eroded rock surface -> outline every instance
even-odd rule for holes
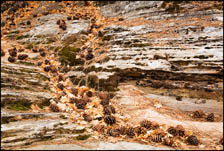
[[[115,15],[123,18],[124,21],[119,22],[114,25],[107,26],[104,30],[103,42],[112,47],[107,53],[107,59],[102,63],[100,62],[93,65],[96,71],[112,72],[122,81],[132,79],[137,80],[136,84],[155,88],[176,89],[186,89],[198,94],[203,93],[212,94],[203,96],[207,98],[217,99],[214,97],[222,93],[223,87],[221,86],[223,74],[223,22],[219,18],[223,18],[222,11],[216,9],[208,10],[201,8],[201,11],[195,10],[186,12],[170,13],[161,7],[164,2],[116,2],[116,3],[103,6],[101,9],[103,15],[108,16]],[[181,3],[181,7],[186,8],[193,8],[192,4],[188,3]],[[117,86],[114,80],[114,86]],[[112,80],[108,77],[108,81]]]
[[[1,149],[48,149],[52,150],[63,149],[122,149],[158,150],[169,149],[222,149],[223,147],[219,142],[223,132],[223,14],[223,8],[219,2],[173,2],[151,1],[133,1],[95,2],[101,14],[97,13],[96,8],[84,2],[13,2],[9,3],[3,2],[1,6],[2,18],[2,32],[1,41],[3,53],[1,59]],[[80,86],[85,85],[94,89],[108,91],[110,100],[116,111],[115,118],[121,124],[136,127],[142,120],[147,119],[153,122],[159,123],[159,127],[167,130],[171,126],[182,125],[188,133],[196,135],[200,142],[198,146],[193,146],[183,141],[177,140],[173,146],[162,143],[155,143],[159,138],[153,138],[151,142],[149,137],[142,139],[140,135],[134,139],[128,136],[113,137],[112,132],[96,133],[91,124],[103,123],[102,117],[98,116],[89,123],[85,121],[80,121],[83,110],[75,110],[80,114],[73,114],[72,110],[61,109],[66,107],[66,91],[60,90],[70,90],[72,84]],[[58,70],[62,76],[59,81],[63,81],[55,90],[53,86],[58,84],[51,79],[49,72],[51,68],[44,68],[52,62],[58,62],[59,66]],[[17,59],[13,62],[8,61],[9,54],[8,50],[16,47],[18,54],[27,54],[28,58],[22,61]],[[97,106],[99,92],[94,91],[90,95],[91,99],[83,98],[89,101],[95,99],[93,108],[97,113],[104,108]],[[53,102],[59,102],[61,108],[52,110],[49,106]],[[204,116],[200,118],[195,118],[194,114],[196,110],[204,111]],[[86,11],[76,12],[79,7]],[[151,135],[152,131],[148,130],[147,136]],[[95,13],[90,17],[86,14]],[[130,128],[129,136],[133,133]],[[208,118],[209,114],[214,116]],[[41,48],[45,49],[41,53]],[[82,93],[80,89],[77,93]],[[93,93],[97,95],[92,97]],[[91,107],[87,106],[89,111]],[[100,29],[99,33],[96,29]]]

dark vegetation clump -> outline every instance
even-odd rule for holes
[[[17,52],[16,48],[12,48],[14,49],[11,49],[8,51],[10,56],[12,57],[16,57],[17,55],[17,54],[16,50]]]
[[[93,119],[96,120],[101,121],[102,119],[102,117],[97,117]]]
[[[147,133],[147,129],[143,127],[139,127],[141,126],[137,127],[136,126],[135,131],[138,135],[143,134],[143,135]]]
[[[173,146],[174,142],[174,140],[175,139],[171,138],[168,137],[164,139],[163,143],[168,146]]]
[[[173,136],[177,136],[177,134],[178,134],[176,129],[175,128],[171,126],[172,127],[169,127],[167,131],[169,131],[167,132],[173,135]]]
[[[161,8],[164,8],[166,12],[171,13],[171,14],[174,13],[179,13],[181,11],[182,7],[181,8],[180,3],[184,2],[182,1],[164,1],[161,6]]]
[[[111,115],[112,113],[115,114],[115,108],[114,107],[110,105],[106,105],[105,107],[104,105],[103,111],[105,115]]]
[[[29,57],[28,56],[27,54],[19,54],[18,57],[19,60],[23,60]]]
[[[74,88],[71,88],[72,94],[76,96],[78,95],[78,89]]]
[[[59,112],[60,111],[58,106],[55,104],[50,104],[50,109],[54,112]]]
[[[45,68],[44,66],[44,71],[47,72],[51,71],[50,70],[50,66],[46,66]]]
[[[49,64],[49,60],[45,59],[45,63],[46,65]]]
[[[102,99],[104,100],[101,100],[100,104],[104,106],[107,105],[109,105],[109,100],[108,100]]]
[[[102,31],[99,31],[98,34],[99,37],[103,37],[103,35]]]
[[[185,131],[182,125],[177,125],[176,127],[177,133],[179,136],[184,137],[185,135]]]
[[[199,141],[196,136],[192,135],[187,138],[187,142],[191,145],[196,145],[196,147],[199,143]]]
[[[35,53],[39,51],[35,48],[34,48],[31,50]]]
[[[9,58],[8,56],[8,61],[12,63],[15,62],[15,58],[10,56]]]
[[[107,134],[110,136],[116,137],[120,135],[118,130],[113,128],[109,128],[107,131]]]
[[[63,29],[61,30],[66,30],[67,28],[65,21],[66,20],[57,20],[56,24],[57,23],[58,26],[59,24],[59,28]]]
[[[64,85],[62,83],[58,83],[57,87],[61,90],[65,89],[64,88]]]
[[[85,60],[90,60],[94,58],[94,55],[92,53],[88,53],[85,58],[87,59]]]
[[[60,25],[60,20],[57,20],[56,24],[59,25]]]
[[[150,135],[150,140],[153,142],[157,143],[162,142],[162,136],[159,134],[151,136]]]
[[[196,118],[201,118],[205,115],[203,111],[201,110],[197,110],[193,112],[193,117]]]
[[[72,18],[73,17],[69,16],[68,15],[67,20],[71,20]]]
[[[211,113],[207,115],[206,120],[212,122],[213,122],[215,117],[214,114],[215,113]]]
[[[88,102],[86,102],[81,99],[73,98],[72,97],[70,101],[73,103],[75,103],[75,104],[78,110],[79,109],[85,109],[85,107],[87,103]]]
[[[124,18],[119,18],[119,21],[124,21]]]
[[[152,122],[151,124],[151,128],[154,130],[158,128],[159,128],[159,124],[155,122]]]
[[[79,102],[75,104],[78,109],[85,109],[85,107],[87,103],[85,102]]]
[[[17,51],[20,52],[24,52],[24,50],[25,49],[21,48]]]
[[[76,98],[72,97],[70,100],[71,103],[78,103],[80,101]]]
[[[151,129],[152,123],[151,121],[147,120],[143,120],[140,124],[141,126],[146,128],[147,129]]]
[[[93,95],[92,91],[89,91],[85,94],[89,97],[92,97]]]
[[[124,126],[119,126],[118,129],[120,134],[122,135],[126,135],[127,133],[127,128]]]
[[[73,16],[72,19],[75,20],[79,20],[79,17],[75,16]]]
[[[29,19],[26,23],[28,24],[26,25],[30,25],[31,23],[31,21]]]
[[[50,69],[51,73],[56,73],[57,76],[57,71],[56,67],[55,67],[51,65],[51,71]]]
[[[39,52],[43,52],[44,50],[45,49],[41,48],[40,47]]]
[[[42,62],[38,62],[38,64],[36,65],[41,66],[42,64]]]
[[[62,30],[66,30],[67,28],[68,27],[64,24],[62,24],[58,27],[62,29]]]
[[[44,57],[46,56],[46,53],[43,51],[41,51],[40,54],[43,58]]]
[[[100,132],[104,132],[104,125],[102,125],[98,124],[98,125],[93,126],[93,130],[96,131]]]
[[[92,120],[91,116],[85,113],[83,115],[84,120],[89,122],[93,121]]]
[[[62,75],[59,75],[58,77],[58,81],[63,81],[63,79],[64,79]]]
[[[116,121],[115,117],[110,115],[106,115],[104,118],[104,122],[109,125],[112,125],[116,123]]]
[[[127,134],[130,138],[131,137],[135,136],[134,128],[130,127],[127,129]]]

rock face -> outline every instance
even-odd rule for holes
[[[96,89],[87,97],[87,93],[82,97],[89,101],[94,99],[99,94],[95,90],[109,91],[107,98],[113,103],[116,113],[111,110],[105,112],[114,112],[113,120],[109,119],[109,124],[115,125],[121,121],[117,117],[121,115],[122,121],[130,118],[124,123],[135,124],[145,118],[151,121],[155,121],[160,124],[167,124],[174,127],[178,124],[182,124],[188,129],[194,128],[193,132],[197,134],[205,149],[220,149],[215,142],[217,137],[223,132],[223,107],[221,103],[223,99],[223,8],[219,2],[203,2],[202,4],[195,2],[136,1],[111,1],[93,2],[99,7],[103,20],[97,12],[93,18],[85,14],[74,12],[79,7],[86,7],[87,13],[95,12],[96,7],[88,7],[89,2],[44,2],[2,2],[0,11],[7,14],[2,15],[2,31],[1,42],[2,46],[1,57],[1,149],[60,149],[129,149],[154,150],[173,149],[162,146],[158,147],[131,142],[127,142],[131,137],[124,138],[117,142],[116,138],[108,136],[95,135],[91,128],[81,126],[88,122],[101,122],[106,120],[101,116],[77,122],[81,116],[68,113],[62,113],[59,107],[54,111],[50,111],[49,104],[58,101],[56,97],[66,102],[66,93],[71,89],[62,84],[72,86],[66,79],[70,79],[73,85],[84,85]],[[49,75],[52,71],[50,64],[56,60],[59,64],[59,68],[53,71],[57,77],[57,70],[62,75],[57,84],[49,81]],[[208,118],[191,118],[191,111],[199,109],[205,111]],[[10,62],[8,49],[16,48],[18,53],[12,56]],[[199,149],[199,146],[181,146],[180,149]],[[22,54],[29,56],[22,60],[16,59]],[[129,128],[129,135],[134,136],[134,128]],[[83,90],[77,90],[77,94],[68,96],[68,98],[76,96]],[[55,92],[59,90],[64,91],[55,97]],[[22,21],[16,19],[22,15]],[[57,85],[58,89],[54,89],[53,85]],[[94,30],[100,28],[100,33]],[[62,107],[67,105],[60,102]],[[86,108],[91,109],[87,103]],[[63,22],[63,27],[58,21]],[[21,8],[24,11],[18,12]],[[40,48],[45,48],[42,52]]]
[[[58,14],[50,14],[48,15],[39,17],[37,23],[33,29],[23,35],[27,35],[27,38],[25,39],[20,40],[23,41],[25,40],[27,43],[27,39],[30,42],[49,42],[49,40],[47,41],[45,40],[54,38],[53,41],[56,41],[56,37],[60,34],[61,38],[60,40],[64,41],[70,39],[79,38],[78,36],[79,34],[77,33],[85,33],[87,32],[88,24],[89,23],[84,20],[67,20],[66,21],[67,17],[66,15]],[[59,20],[65,20],[66,24],[66,28],[67,27],[65,31],[62,31],[56,23]],[[46,39],[42,38],[45,37]]]
[[[108,59],[102,63],[100,62],[93,65],[96,71],[100,69],[104,72],[114,72],[117,78],[112,79],[126,80],[130,79],[135,80],[141,80],[140,85],[149,86],[156,88],[175,89],[179,88],[188,90],[203,91],[207,93],[220,94],[223,88],[219,86],[223,76],[223,22],[219,19],[223,17],[222,11],[214,8],[210,10],[204,9],[185,12],[171,13],[161,6],[167,2],[118,2],[106,5],[101,7],[101,11],[104,16],[110,17],[121,16],[125,21],[118,22],[114,25],[108,26],[103,30],[104,34],[103,41],[112,48],[107,52]],[[183,9],[195,7],[190,3],[181,3],[180,5]],[[107,81],[111,81],[110,77]],[[117,82],[114,80],[115,86]],[[211,98],[209,95],[205,97]]]
[[[11,147],[19,145],[25,146],[36,142],[51,140],[57,139],[61,137],[73,139],[77,139],[77,141],[80,136],[86,137],[88,138],[90,136],[88,132],[82,127],[80,127],[77,125],[74,126],[74,123],[69,122],[67,118],[69,116],[68,114],[58,113],[19,113],[11,112],[4,110],[3,110],[1,114],[2,114],[2,122],[5,122],[4,123],[1,127],[1,135],[2,133],[1,146],[2,148]],[[29,121],[25,120],[29,119]]]
[[[60,149],[65,150],[90,150],[94,148],[97,150],[108,150],[112,148],[115,150],[127,150],[131,148],[137,150],[172,150],[172,149],[157,147],[135,143],[126,142],[122,142],[114,143],[116,144],[110,143],[100,142],[99,145],[95,144],[96,143],[91,143],[91,147],[83,147],[78,145],[72,144],[68,144],[50,145],[44,145],[28,148],[28,150],[56,150]]]
[[[10,64],[3,62],[1,64],[1,101],[2,107],[6,107],[11,109],[20,110],[29,110],[32,103],[33,104],[37,104],[41,107],[46,106],[48,106],[50,102],[49,101],[52,97],[49,91],[49,87],[47,83],[47,76],[44,74],[40,74],[38,70],[38,68],[31,64],[32,65],[25,65],[14,63],[16,64]]]

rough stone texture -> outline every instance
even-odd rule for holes
[[[57,20],[61,19],[65,19],[66,17],[65,15],[57,14],[50,14],[46,16],[41,16],[38,20],[38,22],[34,29],[29,32],[29,34],[33,36],[34,37],[39,35],[40,36],[51,36],[56,35],[60,32],[60,28],[59,30],[57,23],[56,25]]]
[[[28,35],[27,38],[20,40],[22,43],[22,41],[31,42],[46,42],[47,38],[58,37],[60,37],[60,40],[64,41],[72,37],[78,37],[80,33],[83,33],[87,32],[88,24],[88,22],[84,20],[72,20],[68,21],[66,15],[58,14],[48,14],[50,15],[42,16],[37,18],[37,23],[33,29],[28,32],[23,34],[24,35]],[[67,28],[66,30],[62,32],[62,31],[56,23],[59,20],[65,20]]]
[[[114,144],[112,143],[103,142],[99,142],[98,146],[96,142],[96,144],[92,143],[91,144],[92,147],[88,148],[89,147],[82,147],[78,145],[73,144],[69,144],[51,145],[42,145],[34,147],[31,147],[26,150],[60,150],[60,149],[63,150],[111,150],[109,149],[118,150],[129,150],[131,147],[134,150],[171,150],[173,149],[159,147],[155,147],[153,146],[140,144],[136,143],[124,142],[119,142]],[[94,149],[91,148],[95,147],[94,148]]]
[[[14,103],[21,103],[21,104],[30,106],[32,104],[37,104],[41,106],[49,104],[49,101],[52,97],[49,91],[49,87],[47,83],[47,76],[44,74],[39,73],[38,68],[38,67],[26,65],[18,64],[17,63],[13,64],[1,63],[1,100],[2,106],[7,106]]]
[[[201,141],[205,144],[204,148],[217,149],[216,139],[223,131],[223,107],[222,103],[223,95],[223,11],[213,8],[200,10],[199,6],[192,3],[181,2],[181,11],[176,13],[170,13],[162,7],[164,2],[158,1],[116,1],[100,6],[102,15],[109,17],[119,17],[121,21],[114,22],[103,29],[102,43],[99,44],[104,50],[99,53],[106,56],[103,60],[92,63],[88,68],[84,70],[84,63],[78,59],[83,44],[81,39],[86,37],[89,23],[85,20],[67,20],[67,15],[47,13],[48,11],[65,9],[57,3],[40,2],[40,6],[31,15],[40,13],[45,15],[36,17],[32,20],[31,25],[27,25],[28,18],[19,23],[18,27],[3,34],[15,41],[1,41],[5,55],[1,60],[1,102],[2,106],[1,117],[1,149],[48,149],[52,150],[65,149],[120,149],[159,150],[171,148],[159,147],[124,141],[113,143],[103,140],[96,143],[90,142],[98,139],[88,127],[84,130],[83,123],[71,123],[70,113],[53,113],[46,109],[44,113],[30,107],[35,103],[42,109],[48,106],[52,97],[47,74],[40,72],[41,67],[36,66],[37,61],[43,61],[38,53],[30,53],[31,48],[24,48],[29,57],[23,63],[16,60],[13,64],[7,61],[8,54],[7,49],[16,46],[16,42],[34,47],[46,46],[46,56],[50,55],[57,56],[57,50],[70,47],[74,50],[75,59],[78,63],[73,66],[63,67],[65,78],[69,77],[75,84],[85,85],[87,80],[89,86],[97,89],[111,91],[117,90],[115,98],[110,102],[115,104],[116,112],[126,118],[131,119],[127,122],[136,123],[146,118],[159,123],[174,126],[180,124],[196,133]],[[187,112],[200,109],[206,112],[213,112],[215,116],[215,122],[194,121]],[[62,31],[56,23],[58,19],[65,19],[67,29]],[[88,135],[92,136],[83,144],[76,140],[78,135]],[[183,146],[189,149],[203,149],[203,146],[187,146]],[[10,19],[3,16],[2,27]],[[130,85],[120,86],[122,82],[132,83]],[[49,5],[44,11],[41,6]],[[94,57],[99,52],[93,50]],[[52,51],[51,47],[60,47]],[[143,89],[145,94],[138,90]],[[75,114],[75,119],[80,117]],[[182,98],[181,102],[176,100]],[[158,104],[154,104],[155,99]]]
[[[14,120],[12,123],[12,120],[8,123],[4,124],[1,125],[1,131],[2,135],[1,144],[2,142],[1,147],[5,148],[6,147],[12,147],[18,145],[30,144],[35,142],[39,142],[41,140],[49,140],[61,137],[71,137],[69,138],[75,137],[82,133],[82,135],[86,134],[85,129],[77,125],[74,125],[74,123],[69,122],[67,118],[62,120],[61,116],[66,117],[70,116],[68,114],[60,113],[31,113],[33,114],[27,113],[18,113],[12,112],[5,110],[7,111],[3,111],[2,115],[1,115],[3,120],[10,118]],[[29,119],[29,121],[23,120],[25,119]]]
[[[161,87],[156,80],[163,80],[163,87],[170,89],[183,88],[194,90],[202,90],[209,92],[222,93],[223,88],[219,85],[222,81],[223,73],[223,38],[222,17],[222,11],[215,9],[211,10],[191,11],[183,13],[175,13],[171,14],[160,7],[163,2],[136,2],[116,2],[112,4],[105,5],[100,8],[103,15],[109,17],[121,15],[124,19],[126,23],[120,23],[123,25],[110,25],[103,30],[104,33],[103,42],[112,47],[106,54],[110,58],[102,63],[96,63],[93,65],[97,72],[101,67],[101,71],[110,73],[114,71],[114,75],[119,77],[114,79],[120,79],[121,81],[129,79],[142,79],[145,86],[149,86],[157,88]],[[182,7],[189,8],[194,7],[189,3],[181,4]],[[106,81],[110,81],[113,79],[108,77]],[[139,19],[139,17],[143,17],[145,19]]]

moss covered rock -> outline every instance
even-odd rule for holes
[[[68,64],[72,66],[77,65],[82,65],[84,64],[84,60],[80,59],[76,59],[78,58],[76,57],[78,52],[80,51],[80,48],[71,47],[67,46],[63,47],[59,52],[59,61],[63,64],[61,65]]]

